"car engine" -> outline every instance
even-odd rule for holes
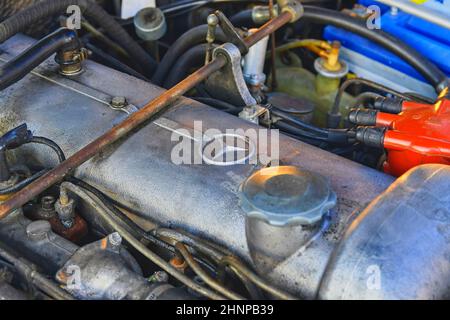
[[[450,103],[447,80],[450,73],[450,1],[384,1],[216,0],[195,1],[7,0],[0,3],[0,300],[225,300],[368,299],[397,300],[450,298],[450,194]]]

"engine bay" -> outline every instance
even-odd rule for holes
[[[450,2],[415,4],[409,1],[308,1],[292,0],[246,1],[27,0],[0,2],[0,300],[279,300],[316,299],[373,300],[450,299],[450,195],[450,96],[448,89],[449,20]]]

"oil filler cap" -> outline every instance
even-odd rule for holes
[[[294,166],[280,166],[278,167],[270,167],[259,170],[250,176],[241,186],[241,206],[249,218],[262,220],[273,226],[311,225],[317,223],[332,208],[336,205],[337,199],[328,182],[324,177],[318,174],[303,170]]]

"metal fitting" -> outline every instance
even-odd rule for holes
[[[111,233],[113,234],[108,235],[107,239],[109,247],[113,248],[117,248],[121,246],[122,242],[122,238],[120,234],[117,232]]]
[[[244,62],[243,75],[246,83],[252,86],[260,86],[264,84],[267,76],[263,73],[266,56],[267,48],[269,37],[265,37],[250,48],[247,54],[244,58]],[[253,33],[258,29],[249,29],[249,34]]]
[[[164,271],[155,271],[152,276],[149,277],[149,282],[154,283],[167,283],[169,280],[169,275]]]
[[[205,64],[209,63],[211,60],[213,52],[213,45],[215,41],[216,37],[216,30],[217,26],[219,23],[219,19],[216,14],[210,14],[207,19],[207,23],[208,27],[206,39],[207,45],[207,47],[205,59]]]
[[[84,48],[76,48],[78,49],[71,50],[61,51],[56,54],[55,61],[61,66],[59,71],[61,75],[68,76],[72,76],[80,74],[82,71],[82,62],[88,58],[89,54],[88,50]]]
[[[334,41],[328,50],[321,51],[318,53],[322,56],[315,60],[314,66],[317,72],[323,76],[329,78],[342,78],[347,75],[349,70],[348,65],[344,61],[340,61],[339,57],[341,45],[339,41]]]
[[[181,257],[180,257],[177,255],[176,255],[172,257],[169,262],[171,266],[175,268],[179,271],[183,273],[185,272],[185,271],[188,266],[187,262]]]
[[[296,22],[298,20],[303,16],[304,10],[304,9],[300,1],[296,0],[278,0],[277,2],[279,7],[279,11],[282,13],[283,12],[287,12],[291,13],[292,17],[290,21],[292,23]]]
[[[40,205],[37,211],[37,215],[40,219],[44,219],[47,220],[55,216],[56,212],[55,211],[55,198],[52,196],[45,196],[41,198],[41,200]]]
[[[74,199],[69,198],[66,191],[62,191],[59,199],[56,201],[55,206],[55,211],[56,211],[61,222],[65,228],[69,229],[73,226],[74,222],[75,215],[74,211],[75,207],[75,203]]]
[[[268,6],[255,6],[252,10],[252,21],[257,25],[261,25],[270,20],[271,16],[275,17],[278,16],[278,5],[274,5],[272,11],[272,16]]]
[[[154,41],[158,40],[164,36],[167,30],[167,26],[164,14],[159,8],[148,7],[141,10],[135,15],[134,20],[134,24],[137,35],[142,39],[146,41]]]
[[[206,87],[208,91],[212,93],[215,97],[235,105],[252,106],[256,104],[256,101],[249,91],[244,79],[241,63],[241,54],[237,46],[231,43],[226,43],[218,47],[213,52],[213,58],[225,57],[227,63],[224,68],[208,77],[206,81]]]
[[[222,11],[217,10],[214,14],[218,18],[220,27],[228,39],[228,41],[236,46],[239,50],[242,55],[246,54],[249,50],[249,48],[248,44],[244,40],[241,35],[226,16],[226,15],[221,12]]]
[[[253,106],[248,106],[244,107],[242,111],[239,114],[239,118],[243,119],[256,124],[259,124],[259,118],[269,111],[268,110],[268,109],[259,105],[251,105]]]

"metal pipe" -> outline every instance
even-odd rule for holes
[[[285,11],[275,18],[269,21],[259,28],[257,32],[251,34],[244,39],[247,46],[250,47],[257,43],[259,41],[268,36],[282,27],[288,23],[289,23],[292,18],[292,13]]]
[[[208,289],[201,286],[182,273],[152,251],[147,248],[142,242],[137,239],[117,222],[110,213],[109,209],[94,195],[92,196],[81,188],[69,182],[65,182],[61,184],[61,189],[63,192],[68,191],[72,192],[88,203],[108,225],[116,231],[134,248],[147,258],[176,279],[181,282],[189,288],[200,294],[213,300],[223,300],[223,297]]]
[[[191,254],[187,249],[183,243],[179,242],[175,246],[178,251],[182,256],[188,264],[191,269],[209,286],[227,298],[233,300],[246,300],[244,297],[232,291],[225,287],[213,278],[198,265]]]
[[[244,58],[243,76],[245,80],[250,86],[260,87],[265,84],[266,76],[264,73],[265,59],[266,54],[268,45],[269,37],[265,37],[260,41],[256,44],[250,48],[247,54]],[[248,33],[256,32],[254,31],[258,29],[250,29]]]
[[[236,268],[239,272],[259,287],[270,294],[280,299],[285,300],[297,300],[297,298],[290,294],[272,286],[265,280],[253,272],[249,269],[237,259],[232,256],[226,256],[222,259],[221,264],[232,267]]]
[[[271,69],[272,73],[271,90],[272,92],[276,90],[277,86],[276,65],[276,55],[275,51],[276,45],[276,37],[275,33],[272,33],[271,38]],[[274,19],[274,5],[273,0],[269,0],[269,5],[270,19]]]
[[[0,67],[0,91],[4,90],[24,77],[32,70],[56,52],[61,51],[71,51],[76,49],[79,45],[78,39],[75,31],[65,28],[61,28],[41,39],[28,48],[23,52]]]
[[[8,248],[3,245],[0,245],[0,257],[6,260],[12,264],[21,274],[25,275],[27,279],[34,285],[48,295],[53,298],[59,300],[75,300],[72,296],[61,288],[55,283],[47,278],[42,274],[35,270],[35,266],[30,262],[24,258],[17,256]]]
[[[142,108],[101,136],[77,152],[46,174],[12,196],[0,205],[0,219],[4,218],[15,209],[19,208],[54,184],[62,180],[65,176],[100,152],[105,148],[117,141],[142,124],[152,118],[159,113],[166,110],[170,105],[191,89],[204,80],[213,73],[224,67],[227,62],[225,57],[219,55],[210,63],[204,66],[170,89],[165,92],[147,104]],[[244,40],[249,47],[291,21],[292,14],[284,11],[281,15],[268,22]]]
[[[408,0],[378,0],[376,1],[392,7],[400,9],[400,10],[412,15],[423,19],[438,25],[447,29],[450,29],[450,17],[443,13],[436,10],[430,9],[422,5],[415,4]]]

